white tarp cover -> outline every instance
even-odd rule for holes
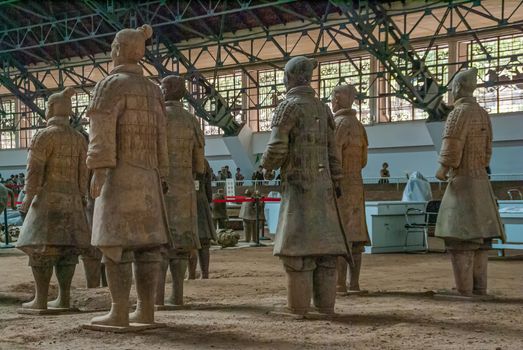
[[[429,183],[420,172],[414,171],[410,176],[403,193],[402,200],[404,202],[417,202],[428,201],[432,199],[431,187]]]

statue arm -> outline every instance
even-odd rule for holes
[[[206,172],[205,159],[204,151],[205,143],[203,133],[197,124],[196,119],[195,120],[195,135],[196,139],[195,146],[193,149],[193,173],[202,174]],[[207,178],[207,173],[206,176]]]
[[[206,163],[206,168],[204,180],[205,182],[205,192],[209,203],[211,203],[213,198],[212,189],[212,182],[211,171],[210,167],[208,163]]]
[[[329,107],[325,106],[327,113],[328,123],[327,134],[328,150],[329,166],[331,174],[331,178],[334,180],[340,180],[343,176],[342,164],[341,157],[341,153],[338,149],[337,144],[337,139],[335,135],[335,131],[336,127],[332,114]]]
[[[162,112],[158,114],[157,145],[158,169],[162,178],[166,178],[169,174],[169,161],[166,130],[167,128],[167,115],[165,105],[162,97],[161,96],[161,92],[158,87],[158,94]]]
[[[38,132],[33,138],[29,150],[27,162],[27,174],[24,188],[26,195],[20,209],[21,212],[26,212],[28,211],[34,197],[39,191],[43,184],[45,176],[45,169],[47,157],[51,152],[51,145],[48,144],[46,134],[45,136],[45,131]]]
[[[84,137],[82,135],[81,144],[81,148],[79,153],[78,174],[78,183],[80,192],[82,197],[84,197],[87,195],[89,175],[88,170],[86,165],[87,151],[87,143]]]
[[[489,166],[492,154],[492,150],[493,134],[491,122],[489,116],[487,116],[488,124],[486,150],[486,166]]]
[[[463,150],[467,132],[466,116],[462,108],[457,108],[452,111],[447,119],[443,136],[443,140],[439,158],[439,163],[443,166],[449,168],[455,168],[459,167],[462,158]]]
[[[120,98],[113,106],[110,110],[106,110],[95,108],[90,108],[97,102],[92,100],[91,105],[87,111],[87,116],[90,120],[90,139],[87,152],[86,164],[89,169],[112,168],[116,168],[117,157],[116,150],[117,146],[116,135],[117,122],[118,116],[125,106],[125,98]]]
[[[272,124],[272,130],[270,138],[260,163],[262,167],[270,171],[280,168],[286,160],[289,152],[289,142],[290,132],[295,125],[296,119],[297,107],[293,105],[289,100],[281,102],[274,112]]]
[[[368,160],[368,139],[366,131],[363,125],[361,125],[363,138],[362,147],[362,169],[366,167]]]

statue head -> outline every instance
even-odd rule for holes
[[[462,71],[456,74],[452,82],[452,93],[455,100],[456,100],[462,97],[472,97],[473,93],[477,86],[477,68],[472,68],[467,70]]]
[[[334,112],[335,112],[341,109],[350,109],[356,97],[357,93],[356,89],[353,85],[348,84],[342,85],[334,87],[331,94],[332,100],[332,108]]]
[[[53,117],[61,117],[68,118],[72,113],[72,105],[71,98],[75,93],[75,89],[71,87],[68,87],[61,92],[52,94],[48,99],[47,109],[46,114],[46,119],[49,119]]]
[[[119,31],[116,35],[111,46],[111,57],[115,66],[126,64],[136,64],[142,59],[145,53],[145,42],[153,35],[153,28],[149,25],[146,24],[136,29],[124,29]]]
[[[165,100],[168,101],[173,100],[178,101],[182,99],[185,95],[187,91],[185,84],[185,80],[181,77],[176,75],[169,75],[162,79],[161,83],[161,87]]]
[[[310,86],[312,78],[313,70],[317,67],[318,63],[316,59],[310,59],[304,56],[299,56],[293,58],[289,60],[285,66],[284,73],[284,82],[285,86],[288,90],[294,87],[301,86]]]

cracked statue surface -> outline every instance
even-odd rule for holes
[[[473,68],[457,74],[452,82],[452,92],[455,101],[453,110],[448,116],[443,134],[442,146],[439,157],[440,166],[436,174],[437,179],[449,181],[443,197],[437,219],[435,235],[445,240],[445,244],[451,258],[457,291],[461,295],[467,297],[487,294],[487,276],[488,254],[493,238],[505,238],[494,195],[486,169],[489,165],[492,152],[492,128],[489,115],[477,102],[473,95],[477,85],[477,70]]]
[[[338,217],[335,199],[335,183],[342,177],[342,171],[336,148],[335,135],[335,123],[330,109],[315,96],[314,90],[310,85],[313,71],[317,65],[316,60],[300,56],[291,59],[285,66],[284,81],[287,90],[286,99],[275,108],[272,123],[272,132],[266,149],[262,157],[261,163],[267,174],[272,174],[274,170],[280,168],[283,188],[281,206],[274,247],[274,255],[278,256],[283,263],[287,276],[287,287],[288,311],[294,314],[305,314],[309,311],[311,296],[318,313],[333,314],[336,294],[336,262],[337,256],[347,255],[343,234]]]
[[[87,188],[88,174],[85,163],[86,159],[87,143],[84,137],[70,126],[69,117],[72,113],[71,97],[75,94],[74,88],[68,88],[63,91],[49,96],[46,115],[47,127],[37,132],[31,141],[27,162],[27,174],[25,188],[26,195],[19,210],[26,215],[16,247],[29,255],[29,262],[35,279],[36,289],[34,301],[23,304],[22,309],[46,310],[48,307],[66,310],[70,308],[70,288],[79,254],[89,247],[90,234],[84,209]],[[59,294],[57,299],[48,303],[48,289],[54,266],[59,286]]]
[[[102,251],[112,303],[110,312],[106,315],[93,318],[91,324],[101,326],[126,327],[131,323],[154,324],[154,306],[157,282],[165,248],[171,245],[163,200],[162,183],[169,171],[166,133],[166,113],[161,88],[144,76],[139,61],[144,57],[146,40],[152,36],[152,27],[145,25],[137,29],[125,29],[118,32],[113,40],[111,55],[115,67],[110,74],[95,86],[87,113],[90,123],[90,139],[86,164],[93,172],[90,189],[90,194],[95,200],[92,228],[92,244]],[[137,295],[137,309],[129,316],[128,309],[133,269]]]

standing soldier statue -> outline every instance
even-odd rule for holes
[[[69,117],[72,113],[71,97],[75,94],[74,88],[67,88],[62,92],[53,94],[48,98],[47,119],[47,127],[39,132],[33,137],[29,151],[27,165],[27,177],[25,185],[26,195],[19,210],[27,215],[23,224],[17,246],[29,256],[29,262],[35,279],[36,287],[35,297],[33,301],[23,304],[21,312],[31,309],[36,313],[46,313],[47,308],[66,310],[70,309],[70,288],[79,254],[88,247],[90,235],[84,209],[87,186],[87,168],[85,164],[87,148],[87,143],[83,136],[69,125]],[[58,298],[48,303],[48,289],[54,266],[59,286]]]
[[[367,150],[368,144],[366,132],[361,122],[357,119],[355,110],[351,108],[357,93],[356,89],[351,85],[335,86],[332,95],[332,107],[335,114],[336,132],[336,143],[343,171],[343,178],[339,181],[342,194],[338,201],[345,232],[351,245],[352,254],[354,265],[349,267],[350,273],[349,292],[356,293],[360,291],[359,279],[362,262],[362,254],[365,250],[364,246],[370,242],[366,224],[364,190],[361,172],[367,163]],[[338,260],[338,279],[337,292],[342,293],[347,293],[347,262],[341,256]]]
[[[281,173],[283,192],[279,219],[274,248],[274,255],[279,256],[286,270],[288,283],[288,309],[291,313],[302,315],[308,312],[312,295],[317,312],[329,314],[333,313],[336,294],[336,258],[348,254],[338,216],[335,199],[335,183],[342,177],[342,171],[337,154],[334,135],[335,123],[329,108],[316,97],[313,89],[310,85],[313,71],[317,65],[316,60],[300,56],[291,59],[285,66],[284,81],[287,91],[286,99],[278,105],[274,112],[271,136],[261,163],[268,173],[281,167]]]
[[[246,243],[252,242],[256,242],[256,236],[255,238],[256,230],[256,213],[255,202],[253,201],[251,202],[243,202],[240,211],[239,216],[243,221],[243,226]],[[254,196],[248,188],[245,192],[245,198],[252,200]]]
[[[437,219],[435,235],[444,239],[451,258],[457,291],[462,296],[485,295],[487,291],[487,275],[488,253],[493,238],[505,238],[495,199],[486,169],[489,165],[492,152],[492,130],[490,118],[486,111],[480,107],[473,95],[477,85],[477,70],[473,68],[457,74],[452,83],[452,93],[455,100],[454,109],[449,115],[444,129],[442,146],[439,157],[440,166],[436,174],[437,179],[449,181],[443,197]]]
[[[111,330],[115,327],[128,327],[130,322],[150,325],[154,323],[154,306],[157,282],[163,260],[162,251],[169,241],[168,225],[162,198],[162,182],[168,173],[168,162],[165,106],[160,88],[143,75],[142,68],[138,64],[144,55],[146,40],[152,36],[152,27],[145,25],[137,29],[125,29],[118,32],[112,44],[111,56],[115,67],[110,74],[96,85],[91,102],[87,110],[87,115],[90,120],[90,140],[86,165],[93,171],[90,189],[91,195],[95,200],[93,223],[92,244],[102,251],[112,303],[110,312],[106,315],[92,318],[90,329]],[[129,316],[129,295],[131,287],[133,269],[137,295],[137,309]]]
[[[197,204],[195,182],[196,175],[204,172],[204,138],[198,122],[194,115],[185,110],[181,100],[187,92],[183,78],[173,75],[165,77],[162,81],[161,85],[165,100],[167,115],[167,133],[169,160],[169,174],[167,181],[169,189],[165,196],[167,211],[171,233],[175,248],[169,250],[167,258],[164,262],[163,268],[158,283],[156,305],[164,305],[165,276],[168,264],[171,271],[173,287],[168,303],[174,305],[183,305],[183,283],[190,253],[200,248],[197,230]]]
[[[210,253],[211,240],[217,240],[215,228],[213,224],[210,204],[212,201],[212,189],[211,185],[212,177],[212,171],[207,160],[205,160],[205,173],[197,175],[198,186],[197,195],[198,225],[198,233],[201,247],[198,251],[198,257],[202,279],[208,279],[209,275]],[[193,269],[196,270],[196,264],[194,264]],[[195,276],[195,271],[193,273]]]
[[[219,229],[225,229],[228,218],[226,202],[214,202],[214,200],[225,201],[226,198],[223,189],[218,189],[217,193],[213,195],[212,211],[212,215],[214,226]]]

